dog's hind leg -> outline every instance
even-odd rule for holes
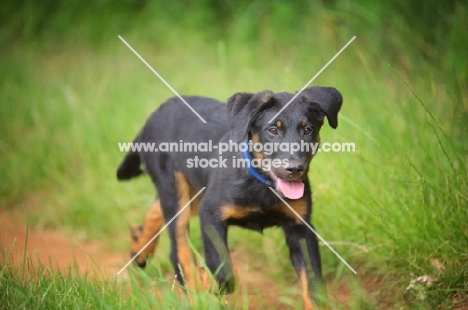
[[[158,211],[154,213],[148,211],[147,218],[149,225],[157,229],[153,229],[151,236],[145,238],[147,243],[162,227],[162,224],[167,223],[171,221],[167,228],[170,237],[171,245],[171,249],[170,258],[174,268],[177,279],[183,286],[186,282],[191,288],[193,283],[191,275],[191,266],[192,262],[187,235],[190,216],[190,205],[175,218],[176,214],[189,202],[191,193],[191,188],[184,175],[180,172],[176,170],[176,165],[171,157],[164,153],[157,153],[147,157],[145,161],[146,171],[151,178],[157,190],[159,197]],[[148,247],[148,253],[155,248]],[[145,258],[142,258],[136,262],[140,263]],[[145,231],[146,219],[142,231]],[[139,243],[141,250],[142,245]]]
[[[159,232],[162,227],[164,223],[164,219],[163,214],[161,207],[160,201],[161,200],[157,199],[147,213],[144,220],[144,224],[140,226],[130,226],[131,234],[131,255],[132,257],[138,253],[142,248],[147,246],[135,260],[137,265],[142,268],[146,267],[146,262],[149,256],[153,253],[158,242],[159,236],[150,242],[151,239]],[[148,241],[150,243],[147,245]]]
[[[182,267],[183,279],[179,279],[181,283],[186,283],[189,287],[194,288],[194,280],[193,282],[194,274],[193,262],[188,240],[190,213],[191,213],[190,206],[187,206],[179,215],[175,221],[175,225],[174,229],[170,230],[173,249],[176,254],[177,267]],[[175,182],[176,186],[178,207],[176,212],[179,212],[182,208],[186,206],[190,199],[190,186],[185,177],[181,172],[175,171]],[[179,273],[177,276],[180,277]]]
[[[188,228],[190,216],[190,206],[188,206],[175,218],[176,214],[190,201],[190,186],[185,177],[182,173],[176,170],[176,166],[172,159],[166,154],[159,154],[159,158],[152,163],[148,163],[147,167],[158,191],[165,222],[172,221],[167,228],[170,237],[171,245],[171,249],[170,258],[174,268],[177,279],[183,285],[187,283],[191,288],[193,283],[191,275],[191,264],[192,260],[188,240]]]

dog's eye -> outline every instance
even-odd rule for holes
[[[272,127],[268,129],[269,133],[273,135],[277,135],[278,133],[278,129],[276,127]]]
[[[312,132],[312,128],[310,127],[305,127],[304,130],[304,135],[310,135]]]

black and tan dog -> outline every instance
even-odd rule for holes
[[[317,236],[268,188],[273,187],[306,222],[310,223],[312,208],[311,190],[307,176],[313,152],[303,149],[293,152],[278,148],[270,152],[250,150],[243,152],[232,147],[221,155],[214,147],[212,151],[195,150],[129,152],[117,172],[118,180],[128,180],[145,172],[151,177],[159,196],[145,218],[144,225],[132,228],[132,255],[138,252],[197,192],[206,187],[202,194],[168,226],[171,242],[171,258],[177,277],[182,284],[192,285],[191,260],[187,236],[190,215],[199,214],[204,248],[204,257],[206,265],[219,281],[221,290],[228,292],[233,290],[235,278],[227,244],[228,226],[235,225],[259,231],[272,226],[278,226],[283,229],[290,252],[290,258],[301,282],[306,309],[312,307],[311,297],[315,287],[323,284]],[[331,127],[337,128],[337,115],[342,104],[341,94],[333,87],[311,87],[306,89],[270,123],[268,122],[293,98],[293,94],[283,92],[237,93],[231,97],[226,105],[212,99],[200,97],[187,97],[183,98],[208,122],[204,123],[177,98],[170,99],[150,116],[134,143],[152,143],[156,145],[190,143],[211,143],[216,146],[221,143],[252,141],[264,145],[277,143],[319,143],[319,132],[326,117]],[[149,256],[154,251],[157,239],[136,258],[137,265],[144,267]],[[249,164],[255,160],[262,165],[255,167],[237,167],[239,157]],[[219,167],[195,165],[197,159],[206,159]],[[282,165],[270,165],[274,159],[280,160]]]

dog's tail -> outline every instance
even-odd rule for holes
[[[120,165],[117,171],[117,180],[128,180],[132,178],[136,177],[142,174],[143,170],[140,168],[141,164],[140,156],[138,152],[131,149],[126,155],[123,161]],[[134,142],[138,142],[138,137],[137,137]]]

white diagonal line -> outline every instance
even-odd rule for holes
[[[332,248],[330,244],[317,233],[307,222],[278,194],[276,190],[275,190],[271,187],[269,187],[272,192],[293,212],[316,236],[337,256],[354,274],[357,274],[357,272]]]
[[[206,189],[206,187],[203,187],[196,195],[192,197],[186,205],[180,209],[178,213],[161,228],[159,232],[152,237],[139,252],[134,255],[131,259],[117,274],[118,275],[124,271],[136,258],[138,256],[148,247],[150,243],[154,241],[174,220],[190,205],[190,203]]]
[[[287,108],[290,103],[301,94],[304,89],[308,87],[315,79],[317,77],[327,68],[329,64],[330,64],[339,56],[341,52],[345,49],[353,42],[356,37],[355,35],[340,51],[336,53],[334,57],[316,74],[300,91],[296,93],[290,101],[276,114],[267,122],[271,123],[283,110]]]
[[[184,102],[187,107],[191,109],[193,113],[201,119],[203,123],[208,123],[189,105],[186,101],[186,100],[177,93],[174,88],[171,87],[170,84],[165,81],[163,77],[146,62],[126,41],[119,35],[118,38],[136,55],[153,73],[171,90],[178,98]]]

